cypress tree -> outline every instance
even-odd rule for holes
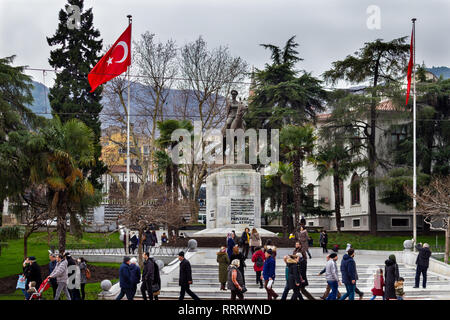
[[[102,87],[97,88],[94,92],[90,93],[90,87],[87,76],[89,72],[95,65],[101,57],[102,43],[99,30],[94,28],[92,8],[83,11],[84,0],[69,0],[65,8],[60,10],[58,27],[53,37],[47,37],[47,42],[51,47],[55,47],[50,53],[49,63],[53,68],[58,69],[55,82],[49,93],[49,98],[53,115],[58,115],[63,124],[74,117],[85,123],[94,133],[95,163],[90,166],[83,167],[84,174],[89,175],[89,179],[95,189],[101,189],[102,185],[100,179],[102,174],[106,173],[107,168],[100,159],[101,153],[100,137],[101,133],[101,124],[99,115],[102,110],[101,99]],[[79,10],[79,19],[75,16],[78,12],[71,10],[75,5]]]

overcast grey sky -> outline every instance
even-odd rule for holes
[[[147,30],[156,34],[159,40],[164,41],[170,38],[176,41],[179,46],[202,35],[210,46],[228,45],[232,54],[240,56],[250,64],[260,68],[269,60],[269,53],[257,44],[270,43],[282,46],[290,36],[297,35],[300,55],[305,59],[296,67],[312,72],[316,77],[329,68],[332,62],[352,53],[366,42],[379,38],[387,40],[411,34],[411,17],[417,17],[416,32],[417,63],[424,61],[429,66],[450,66],[450,1],[444,0],[259,0],[85,0],[85,8],[93,7],[95,27],[99,29],[105,45],[113,43],[127,26],[127,14],[133,14],[133,34],[134,40]],[[27,65],[34,68],[50,68],[48,61],[50,48],[45,37],[54,34],[58,23],[58,13],[67,0],[0,0],[0,57],[16,54],[15,65]],[[370,5],[379,6],[381,15],[381,29],[369,29],[366,23],[370,15],[366,11]],[[32,72],[35,81],[43,82],[42,73]],[[47,86],[53,82],[49,78],[55,75],[49,74],[46,81]]]

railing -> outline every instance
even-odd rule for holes
[[[108,244],[102,246],[97,244],[93,245],[86,245],[84,244],[80,245],[75,244],[66,246],[66,252],[70,252],[71,254],[82,255],[130,255],[129,251],[122,247],[121,248]],[[155,256],[161,256],[176,257],[180,251],[188,252],[188,249],[184,247],[162,246],[149,247],[149,254]],[[137,254],[137,248],[134,252]]]

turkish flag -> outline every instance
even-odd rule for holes
[[[413,37],[414,35],[412,30],[411,36],[410,53],[410,58],[408,66],[407,81],[408,81],[407,88],[406,101],[405,105],[409,104],[408,103],[410,92],[411,82],[411,78],[413,66],[414,56],[413,58],[414,53],[413,48]]]
[[[88,80],[92,88],[91,93],[100,85],[110,80],[126,71],[128,66],[131,64],[131,23],[108,51],[98,62],[88,75]]]

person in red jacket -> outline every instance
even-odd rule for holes
[[[256,273],[256,281],[257,285],[259,282],[260,286],[259,288],[262,289],[263,285],[261,277],[261,273],[263,270],[265,255],[263,252],[261,247],[256,247],[255,250],[254,254],[252,256],[252,261],[254,264],[254,270]]]
[[[374,287],[371,289],[373,296],[371,299],[372,300],[376,299],[377,296],[382,296],[384,301],[384,283],[383,270],[379,268],[374,276]]]

